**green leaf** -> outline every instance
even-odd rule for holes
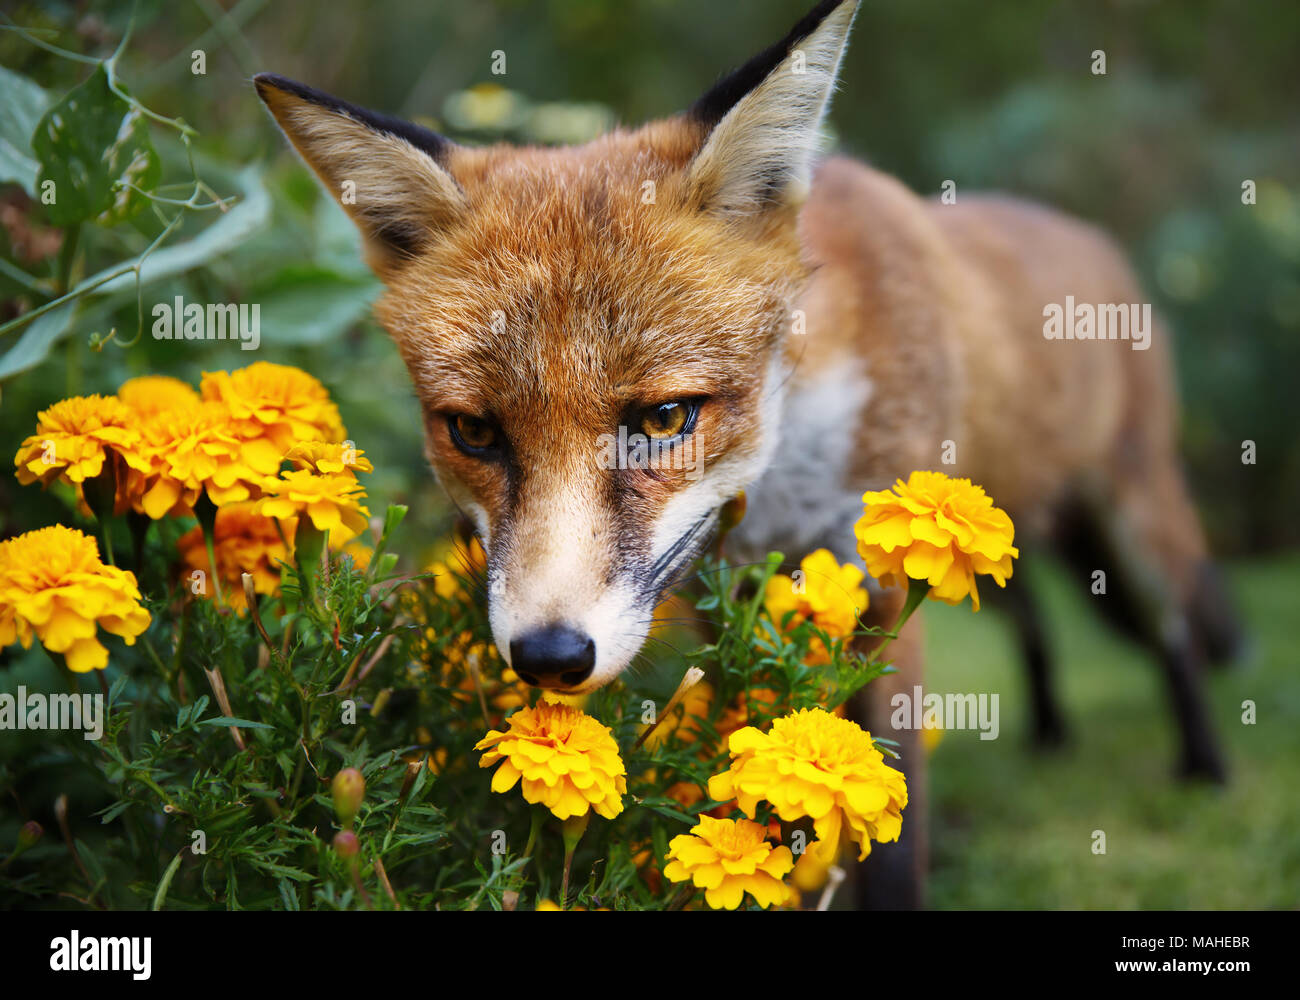
[[[261,871],[302,882],[310,882],[314,880],[314,876],[298,868],[262,861],[251,856],[248,860],[251,865]]]
[[[145,118],[111,90],[107,73],[101,62],[86,81],[71,91],[45,113],[33,134],[32,147],[40,166],[38,186],[53,180],[55,201],[46,207],[52,223],[63,226],[91,220],[109,227],[133,216],[148,203],[146,197],[118,183],[126,181],[148,192],[157,184],[162,169],[151,142]]]
[[[299,911],[300,907],[297,895],[289,881],[282,877],[277,883],[280,895],[286,909],[290,911]]]
[[[78,303],[73,301],[44,314],[33,320],[13,346],[0,357],[0,381],[37,366],[44,360],[53,346],[65,336],[71,327]]]
[[[248,298],[260,303],[260,323],[264,335],[273,338],[276,344],[314,344],[336,339],[367,315],[380,287],[375,279],[351,277],[338,272],[316,268],[291,268],[281,272],[269,283],[253,289]]]
[[[140,265],[140,284],[145,285],[196,268],[241,245],[266,224],[270,217],[270,197],[261,182],[260,170],[251,166],[238,174],[234,181],[244,195],[239,202],[193,238],[183,243],[163,247],[150,254]],[[136,276],[128,272],[108,281],[95,290],[95,294],[110,294],[129,290],[134,292]],[[89,287],[123,265],[117,264],[86,279],[78,287]]]
[[[114,819],[132,805],[131,800],[120,800],[102,812],[101,823],[106,824],[111,823]]]
[[[31,197],[37,197],[37,177],[39,165],[32,152],[32,137],[38,123],[50,104],[50,94],[29,79],[0,66],[0,93],[4,93],[4,99],[0,101],[0,182],[18,182]]]
[[[235,726],[241,728],[252,728],[273,730],[277,727],[267,724],[238,718],[221,716],[209,719],[201,720],[197,725],[228,726]]]

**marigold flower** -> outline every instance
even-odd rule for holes
[[[905,586],[908,577],[929,582],[931,598],[958,605],[969,593],[975,611],[980,607],[975,575],[989,574],[1001,588],[1012,573],[1012,557],[1018,557],[1012,521],[983,490],[968,479],[953,479],[940,472],[914,471],[905,485],[900,478],[891,490],[869,491],[863,497],[865,512],[854,528],[859,550],[870,574],[886,586]]]
[[[148,375],[130,379],[119,387],[116,397],[135,412],[142,415],[152,415],[163,411],[190,407],[200,403],[200,396],[188,383],[174,377],[161,375]]]
[[[717,819],[700,815],[698,825],[689,833],[673,837],[662,874],[673,882],[692,881],[697,887],[705,889],[706,901],[711,908],[734,910],[740,905],[747,891],[762,908],[787,902],[791,892],[781,879],[795,866],[789,847],[771,845],[766,839],[767,827],[748,820]]]
[[[623,810],[622,795],[626,793],[626,771],[610,729],[573,706],[544,702],[517,711],[508,719],[506,732],[490,731],[474,748],[486,751],[478,763],[481,768],[501,762],[491,781],[492,792],[505,793],[522,778],[522,790],[526,802],[545,805],[560,820],[585,814],[590,809],[611,820]]]
[[[134,467],[144,464],[134,453],[141,437],[135,426],[137,418],[127,406],[114,397],[93,395],[65,399],[38,413],[36,432],[23,441],[15,457],[17,479],[23,486],[39,480],[44,487],[56,479],[75,485],[80,495],[82,483],[99,475],[113,454],[120,454]]]
[[[265,362],[258,362],[233,372],[205,372],[199,389],[204,400],[219,400],[229,408],[235,434],[245,443],[244,458],[263,475],[274,475],[284,455],[297,443],[315,440],[334,442],[342,441],[346,436],[337,408],[320,381],[298,368]]]
[[[262,485],[265,496],[259,502],[258,511],[266,517],[282,518],[307,517],[318,531],[330,533],[332,546],[344,543],[364,531],[368,524],[369,511],[361,502],[366,496],[365,490],[351,473],[318,473],[308,469],[294,469],[283,472],[278,478],[264,478]]]
[[[217,402],[184,403],[139,416],[140,440],[129,456],[133,458],[125,487],[118,489],[127,504],[155,520],[166,516],[188,514],[204,490],[217,507],[254,498],[263,477],[246,459],[244,446],[234,432],[227,409]]]
[[[732,760],[728,770],[710,779],[708,788],[711,798],[724,801],[735,798],[742,812],[754,819],[759,800],[769,801],[780,818],[790,822],[806,816],[812,818],[818,842],[815,847],[829,857],[837,847],[842,829],[860,846],[859,861],[870,853],[870,841],[896,841],[901,829],[901,813],[907,802],[906,778],[900,771],[886,765],[870,734],[854,723],[816,707],[802,710],[774,721],[768,734],[749,726],[732,734],[728,742]]]
[[[793,612],[788,624],[791,629],[808,619],[834,639],[848,637],[859,627],[858,616],[868,607],[868,593],[860,584],[865,574],[853,564],[841,565],[830,551],[823,548],[808,555],[800,562],[801,578],[797,581],[791,576],[776,574],[767,582],[765,600],[769,615],[780,626],[786,615]],[[806,661],[813,665],[830,663],[830,653],[820,638],[814,638]]]
[[[280,564],[291,560],[291,550],[285,543],[286,538],[291,544],[296,528],[296,519],[291,519],[277,528],[277,522],[258,513],[254,502],[233,503],[218,509],[215,520],[213,545],[217,571],[223,584],[226,603],[242,610],[248,605],[241,583],[243,573],[250,573],[256,593],[266,595],[278,594],[280,583]],[[193,571],[212,572],[201,527],[195,527],[180,538],[177,547],[188,578]]]
[[[284,454],[284,459],[293,463],[297,468],[309,470],[324,474],[338,474],[349,472],[354,474],[358,470],[368,473],[373,471],[373,465],[364,456],[364,452],[344,442],[306,441],[294,445]]]
[[[77,673],[107,667],[108,651],[96,638],[97,626],[124,639],[129,646],[147,629],[152,616],[141,604],[141,595],[134,574],[102,563],[96,541],[81,532],[58,524],[0,542],[0,646],[19,640],[25,648],[30,648],[33,633],[46,649],[63,655],[69,668]]]

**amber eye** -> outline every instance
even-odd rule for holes
[[[449,427],[453,441],[460,449],[468,454],[476,454],[490,449],[496,445],[498,438],[497,430],[489,421],[463,414],[459,414],[449,418]]]
[[[642,412],[640,423],[640,430],[649,437],[655,439],[668,439],[687,432],[694,421],[696,404],[684,402],[670,402],[651,407]]]

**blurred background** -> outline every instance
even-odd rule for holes
[[[1127,246],[1152,300],[1176,330],[1186,465],[1207,529],[1252,633],[1244,663],[1211,679],[1211,698],[1234,772],[1228,789],[1187,788],[1172,781],[1174,733],[1155,666],[1089,614],[1085,586],[1047,561],[1036,575],[1059,652],[1071,746],[1048,757],[1030,754],[1024,680],[1005,621],[961,609],[933,608],[927,616],[932,689],[1001,692],[1002,738],[990,745],[971,732],[945,734],[934,749],[933,905],[944,907],[1293,907],[1300,898],[1300,696],[1297,597],[1300,592],[1300,434],[1300,6],[1293,3],[1127,0],[993,4],[971,0],[877,0],[860,11],[831,118],[832,142],[921,191],[994,189],[1040,199],[1104,226]],[[431,546],[447,531],[447,509],[423,466],[418,415],[402,364],[368,313],[378,287],[360,263],[352,227],[288,150],[254,95],[249,77],[266,69],[468,141],[570,142],[685,108],[724,71],[781,37],[812,3],[801,0],[454,0],[333,2],[140,2],[115,70],[123,86],[151,112],[192,125],[194,172],[220,196],[239,195],[230,212],[186,211],[137,286],[129,276],[109,283],[65,314],[0,335],[0,442],[10,455],[33,428],[37,410],[70,393],[110,392],[131,375],[164,371],[195,382],[202,371],[266,360],[301,365],[324,381],[338,401],[351,435],[375,462],[370,497],[412,505],[411,547]],[[52,289],[136,258],[177,210],[82,229],[79,271],[63,275],[65,234],[39,202],[23,140],[42,113],[87,75],[119,45],[133,12],[129,3],[0,3],[5,22],[26,32],[0,31],[0,324],[47,300]],[[92,334],[129,342],[150,306],[181,294],[187,301],[261,303],[262,348],[152,340],[92,350]],[[0,477],[0,535],[74,517],[51,496]],[[164,181],[187,197],[194,178],[178,130],[155,120],[148,127]],[[1093,830],[1107,830],[1109,854],[1091,854]],[[1258,723],[1241,724],[1244,699],[1258,703]],[[1106,52],[1106,75],[1091,72],[1097,49]],[[1255,465],[1241,462],[1246,440],[1255,442]],[[505,75],[491,73],[495,52],[505,53]],[[1243,182],[1254,182],[1254,204],[1243,204]]]

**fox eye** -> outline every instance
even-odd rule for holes
[[[698,406],[694,403],[678,401],[659,404],[643,411],[640,417],[640,430],[652,439],[669,439],[688,432],[693,426]]]
[[[480,454],[493,448],[498,443],[498,433],[492,422],[465,414],[458,414],[448,418],[449,429],[453,441],[462,452],[472,455]]]

